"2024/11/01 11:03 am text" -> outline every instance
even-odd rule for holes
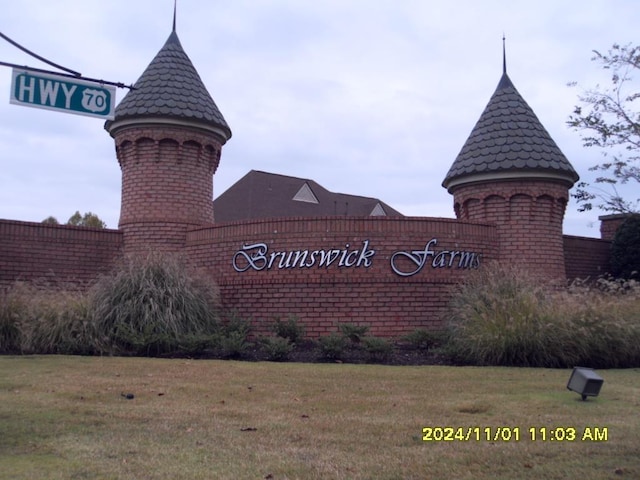
[[[567,442],[584,441],[601,442],[608,441],[608,427],[532,427],[527,428],[502,426],[498,427],[481,427],[477,426],[457,427],[448,427],[434,426],[422,428],[422,441],[428,442],[482,441],[495,442],[518,442],[522,440],[538,441]]]

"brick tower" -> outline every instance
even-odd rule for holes
[[[117,106],[114,121],[106,121],[105,128],[115,140],[116,154],[122,173],[122,195],[119,228],[123,231],[125,254],[145,253],[149,251],[178,252],[184,247],[187,228],[213,223],[213,175],[218,167],[222,147],[231,136],[229,127],[182,47],[176,32],[174,28],[164,45],[129,92]]]
[[[525,270],[551,278],[565,278],[562,224],[570,189],[578,179],[578,175],[507,76],[505,63],[500,81],[490,100],[443,181],[443,185],[454,197],[454,207],[457,218],[464,221],[496,224],[499,240],[499,261],[519,266]]]

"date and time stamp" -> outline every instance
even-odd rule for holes
[[[429,442],[518,442],[527,440],[533,442],[609,442],[609,428],[593,426],[578,427],[568,426],[557,426],[553,427],[537,426],[524,427],[516,426],[427,426],[422,428],[422,441]]]

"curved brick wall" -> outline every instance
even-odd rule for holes
[[[419,327],[434,328],[442,327],[442,318],[452,287],[477,266],[496,258],[496,244],[495,227],[434,218],[385,218],[321,217],[239,222],[192,230],[187,233],[187,254],[192,265],[204,269],[218,282],[225,307],[237,310],[242,317],[253,319],[258,333],[265,333],[273,318],[297,315],[311,337],[335,331],[337,323],[346,322],[371,325],[371,334],[396,336]],[[391,257],[394,265],[403,276],[393,271]]]

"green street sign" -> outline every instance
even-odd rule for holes
[[[63,76],[31,72],[14,68],[12,74],[12,79],[10,103],[18,105],[95,117],[112,120],[114,116],[115,104],[115,87],[103,85]]]

